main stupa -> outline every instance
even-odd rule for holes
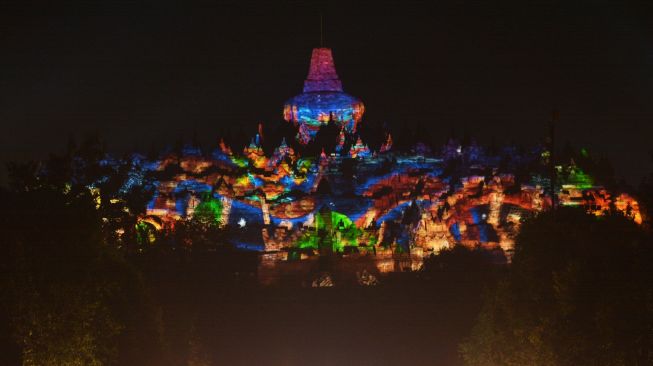
[[[355,133],[357,125],[361,120],[364,112],[364,106],[361,100],[348,94],[344,93],[341,82],[336,72],[331,49],[327,48],[313,48],[309,71],[302,93],[289,99],[284,106],[284,119],[295,124],[299,128],[298,139],[301,143],[306,144],[314,137],[321,125],[327,124],[330,120],[342,127],[349,133]]]

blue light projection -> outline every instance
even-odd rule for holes
[[[361,100],[348,94],[344,93],[341,82],[336,72],[331,50],[327,48],[317,48],[313,50],[308,76],[304,83],[303,93],[289,99],[284,106],[284,119],[295,124],[299,127],[298,140],[305,145],[314,138],[320,126],[331,121],[336,123],[350,133],[354,133],[358,124],[361,120],[364,113],[364,106]]]

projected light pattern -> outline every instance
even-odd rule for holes
[[[547,209],[551,204],[542,185],[547,180],[541,177],[516,185],[514,177],[509,174],[463,177],[453,186],[449,177],[443,175],[442,160],[432,157],[415,157],[393,153],[356,155],[359,159],[355,180],[345,180],[340,173],[341,157],[325,160],[298,158],[284,141],[269,158],[262,151],[255,138],[245,151],[246,156],[227,155],[221,150],[206,158],[193,154],[176,158],[163,158],[155,168],[162,172],[173,163],[186,168],[170,180],[155,182],[156,192],[147,207],[147,215],[160,218],[165,225],[172,226],[176,220],[202,215],[221,225],[239,227],[246,231],[254,231],[252,246],[260,247],[261,240],[264,250],[277,250],[285,248],[318,249],[325,238],[316,236],[324,225],[320,209],[333,210],[337,238],[328,239],[334,252],[342,252],[346,246],[366,246],[372,243],[396,243],[409,251],[416,248],[426,252],[434,252],[453,244],[495,246],[509,251],[523,214]],[[637,202],[625,193],[612,198],[603,187],[588,185],[593,181],[576,167],[568,167],[574,174],[575,180],[560,178],[558,197],[560,204],[580,206],[598,215],[607,211],[612,204],[638,222],[642,220]],[[332,192],[326,195],[317,192],[317,181],[326,180]],[[380,168],[387,165],[387,154],[391,154],[393,163],[390,172]],[[238,238],[239,247],[247,247],[245,238]],[[359,139],[354,146],[367,146]]]
[[[283,114],[285,120],[298,126],[298,140],[304,144],[309,143],[315,136],[320,126],[332,121],[345,128],[347,132],[352,133],[356,131],[357,125],[361,120],[365,110],[361,100],[348,94],[344,93],[341,82],[336,72],[331,50],[327,48],[317,48],[313,50],[308,76],[304,83],[303,93],[289,99],[284,105]]]
[[[350,258],[355,264],[360,282],[375,283],[378,273],[419,269],[425,257],[456,245],[485,249],[495,254],[498,262],[510,262],[516,236],[524,220],[555,205],[575,207],[597,216],[617,212],[640,224],[644,221],[638,201],[627,193],[608,190],[589,173],[598,170],[587,151],[582,151],[580,159],[565,161],[554,169],[556,186],[551,194],[551,153],[542,148],[523,150],[510,145],[489,151],[473,143],[465,144],[452,139],[438,150],[419,142],[403,151],[395,149],[394,143],[405,146],[406,141],[395,141],[389,132],[356,130],[365,110],[361,100],[344,93],[329,48],[314,49],[303,93],[289,100],[284,107],[284,116],[296,129],[284,122],[276,135],[265,130],[261,123],[247,146],[233,147],[220,138],[215,151],[204,153],[196,146],[182,146],[154,159],[135,154],[124,159],[105,157],[99,161],[101,168],[114,173],[103,174],[87,186],[97,208],[108,205],[120,212],[113,218],[102,217],[117,238],[132,234],[139,251],[158,244],[193,250],[193,239],[203,250],[215,250],[222,245],[259,252],[259,281],[271,283],[283,272],[298,272],[336,262],[333,258]],[[334,285],[338,277],[323,273],[311,284],[321,286]],[[319,128],[330,121],[334,122],[318,140],[312,140]],[[63,189],[66,194],[81,178],[74,175]],[[378,137],[375,146],[369,146],[364,139],[365,135]],[[201,235],[198,240],[183,236],[195,230]],[[140,202],[149,190],[153,191],[149,203]],[[289,139],[294,133],[298,133],[300,145]],[[121,181],[111,189],[118,172]],[[324,255],[330,259],[316,261]]]
[[[309,72],[302,94],[289,99],[284,106],[284,119],[295,125],[300,143],[310,144],[321,126],[333,120],[340,128],[333,153],[302,157],[284,139],[267,155],[262,145],[264,129],[261,123],[250,143],[242,149],[233,149],[221,139],[217,149],[206,157],[198,148],[187,147],[153,161],[140,157],[133,159],[128,179],[120,191],[124,195],[153,175],[159,178],[151,184],[155,193],[135,228],[139,241],[144,245],[153,245],[160,233],[172,231],[179,220],[196,220],[224,231],[224,241],[239,249],[260,251],[259,279],[266,284],[283,272],[289,263],[309,263],[319,256],[351,257],[373,262],[373,268],[365,267],[367,274],[420,269],[423,257],[455,245],[484,248],[495,252],[504,261],[510,260],[520,225],[525,218],[552,207],[548,170],[541,165],[552,156],[545,150],[521,151],[508,145],[492,156],[475,143],[465,146],[452,139],[436,154],[425,144],[417,144],[406,153],[395,151],[393,138],[388,132],[379,148],[373,151],[356,132],[365,110],[361,100],[344,93],[334,65],[330,48],[313,49]],[[572,162],[557,167],[556,201],[559,205],[577,207],[601,216],[613,208],[639,223],[643,220],[637,200],[625,193],[610,192]],[[316,284],[333,284],[334,278],[326,274]],[[107,159],[105,164],[118,164]]]
[[[369,273],[378,273],[419,269],[425,256],[456,245],[479,247],[494,251],[509,261],[522,220],[551,206],[548,178],[533,171],[530,179],[518,182],[513,174],[497,170],[503,159],[496,156],[477,157],[473,166],[463,166],[462,170],[471,173],[455,178],[446,171],[447,160],[432,156],[373,151],[359,138],[348,151],[328,157],[300,157],[282,140],[269,156],[264,153],[256,136],[239,156],[224,144],[209,156],[188,155],[170,156],[132,166],[137,172],[130,176],[146,177],[153,174],[167,177],[151,183],[156,191],[136,227],[137,238],[143,246],[156,244],[159,234],[173,229],[179,220],[195,220],[224,229],[223,240],[238,249],[261,251],[260,275],[264,283],[285,270],[283,263],[309,261],[324,255],[357,258],[373,258],[374,270],[366,268]],[[613,208],[639,223],[643,220],[637,200],[627,194],[610,192],[572,163],[558,168],[557,202],[563,206],[575,206],[601,216]],[[514,157],[524,166],[534,166],[543,153],[538,151]],[[351,162],[353,156],[355,163],[351,176],[343,176],[342,161]],[[322,191],[318,188],[320,181],[329,188]],[[465,147],[461,147],[460,157],[466,155]],[[175,172],[167,176],[162,172]],[[481,176],[472,172],[485,172]]]

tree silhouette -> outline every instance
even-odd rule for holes
[[[619,214],[598,218],[573,209],[561,209],[555,212],[544,213],[525,223],[517,239],[511,271],[488,296],[469,340],[461,345],[461,351],[467,365],[575,365],[584,364],[617,365],[644,365],[653,362],[651,331],[653,330],[653,275],[649,268],[653,255],[650,234]]]
[[[142,350],[154,348],[152,334],[143,335],[141,330],[150,324],[139,277],[115,251],[103,243],[101,224],[92,194],[65,195],[48,189],[23,193],[2,192],[0,213],[2,217],[0,228],[2,257],[1,265],[3,273],[7,274],[0,283],[3,295],[3,311],[10,315],[11,329],[22,364],[49,365],[74,364],[96,365],[114,362],[122,358],[130,343],[122,336],[127,329]],[[125,348],[120,348],[121,342],[125,342]]]

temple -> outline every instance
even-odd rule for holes
[[[263,146],[264,127],[261,123],[249,144],[242,149],[231,147],[222,139],[212,154],[203,154],[195,147],[165,153],[158,160],[134,159],[130,179],[121,191],[127,194],[136,186],[152,187],[154,194],[136,227],[143,246],[166,245],[180,222],[199,222],[221,230],[219,244],[259,253],[258,279],[261,283],[272,284],[287,281],[313,286],[329,286],[350,283],[365,285],[376,284],[386,273],[419,270],[424,257],[457,245],[485,249],[499,264],[510,261],[516,236],[523,220],[553,206],[552,191],[560,205],[577,207],[595,215],[617,210],[640,224],[642,220],[637,201],[625,192],[610,192],[572,160],[557,165],[555,185],[551,190],[550,152],[542,146],[523,151],[510,146],[488,150],[474,143],[464,145],[452,139],[435,153],[422,142],[407,151],[395,150],[392,137],[388,132],[380,146],[369,147],[355,131],[365,109],[360,100],[344,93],[329,48],[314,49],[303,93],[290,99],[284,107],[285,119],[295,125],[300,144],[281,138],[267,154]],[[315,157],[302,153],[320,128],[332,128],[337,124],[329,142],[334,150],[325,152],[323,145],[314,150]],[[267,142],[274,137],[266,133]]]
[[[331,49],[327,48],[318,48],[313,49],[309,71],[302,93],[289,99],[284,106],[284,119],[289,122],[294,123],[299,129],[297,137],[301,143],[306,144],[313,138],[321,126],[331,121],[337,123],[349,133],[355,133],[357,125],[361,120],[364,112],[364,106],[360,99],[344,93],[341,82],[337,75]]]

